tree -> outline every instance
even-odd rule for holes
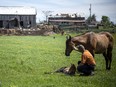
[[[51,11],[42,11],[44,14],[45,15],[47,24],[48,24],[48,16],[52,14],[49,14],[53,12]]]
[[[113,28],[114,26],[114,22],[111,21],[110,23],[110,27]]]
[[[96,22],[96,17],[94,13],[91,18],[91,22],[92,21]]]
[[[94,13],[91,17],[89,16],[86,21],[87,21],[88,24],[95,23],[96,21],[96,17]]]
[[[102,16],[101,24],[102,24],[104,28],[109,28],[111,23],[110,20],[111,19],[107,16]]]

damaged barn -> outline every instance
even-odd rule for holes
[[[36,25],[36,15],[37,13],[35,8],[31,7],[16,6],[0,6],[0,28],[5,28],[6,29],[19,27],[18,28],[22,27],[20,28],[29,28],[37,26]]]

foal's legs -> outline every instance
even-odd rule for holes
[[[109,69],[108,64],[108,60],[107,53],[105,51],[103,54],[104,58],[105,56],[106,65],[106,69],[110,70]]]

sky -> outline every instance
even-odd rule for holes
[[[111,19],[109,20],[114,22],[115,24],[116,22],[116,0],[0,0],[0,6],[28,6],[35,7],[37,10],[37,22],[45,20],[45,16],[43,12],[44,11],[52,11],[51,15],[52,14],[56,14],[67,13],[72,13],[70,14],[77,13],[79,15],[84,16],[86,19],[90,14],[89,12],[90,4],[92,5],[92,9],[90,10],[93,12],[91,13],[96,15],[96,19],[99,21],[100,21],[102,16],[107,16]]]

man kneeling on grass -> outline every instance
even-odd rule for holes
[[[78,65],[77,68],[78,72],[83,73],[81,74],[79,75],[85,76],[94,75],[94,71],[93,73],[96,63],[92,55],[89,51],[85,49],[83,45],[78,45],[77,47],[80,52],[82,52],[81,61],[78,61]]]

